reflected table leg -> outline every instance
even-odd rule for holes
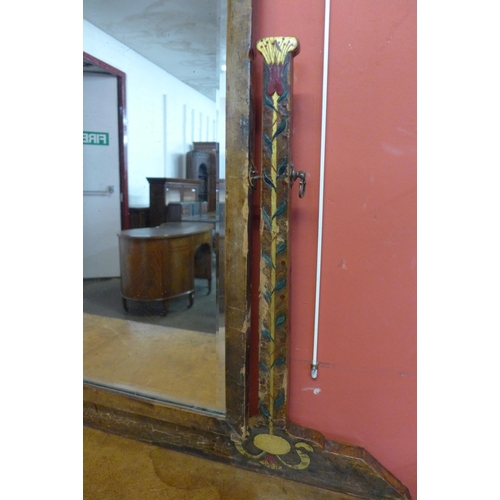
[[[164,300],[162,301],[163,305],[163,311],[161,315],[164,316],[168,313],[169,305],[169,300]]]

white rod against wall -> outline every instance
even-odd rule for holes
[[[321,276],[322,250],[324,187],[325,153],[326,141],[326,127],[327,109],[328,77],[329,44],[330,24],[330,0],[325,0],[324,50],[323,71],[322,104],[321,133],[320,179],[319,192],[319,207],[318,230],[317,262],[316,285],[314,332],[313,357],[311,367],[311,377],[316,380],[318,369],[318,337],[319,315]]]

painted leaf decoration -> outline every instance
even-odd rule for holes
[[[272,366],[280,366],[286,363],[286,357],[283,357],[276,360],[275,361]]]
[[[271,416],[269,412],[264,406],[260,405],[259,408],[260,412],[265,416],[268,418],[272,417]]]
[[[276,131],[273,135],[273,140],[284,131],[287,125],[286,119],[279,124],[279,125]]]
[[[260,369],[262,369],[264,371],[269,372],[269,368],[261,361],[259,361],[259,365]]]
[[[286,279],[284,277],[283,279],[277,282],[275,286],[274,291],[280,290],[285,287],[286,283]]]
[[[275,107],[273,102],[271,98],[266,94],[265,93],[264,98],[266,106],[270,107],[271,108],[276,111],[278,111]]]
[[[263,136],[265,144],[269,151],[272,152],[273,148],[272,141],[267,134],[264,133]]]
[[[267,184],[275,190],[276,190],[276,187],[273,182],[269,177],[266,172],[264,172],[263,177],[266,184]]]
[[[284,403],[285,399],[285,397],[284,393],[282,393],[275,399],[273,407],[275,408],[279,406]]]
[[[283,158],[283,159],[278,167],[277,174],[278,172],[278,178],[282,176],[286,171],[287,169],[288,161],[287,157]]]
[[[265,327],[262,331],[262,336],[266,339],[274,342],[274,341],[269,331]],[[260,363],[262,363],[261,361]],[[267,370],[267,367],[266,368]]]
[[[278,326],[284,323],[286,319],[286,317],[287,316],[283,315],[281,316],[280,316],[276,319],[275,326]]]
[[[274,270],[275,268],[275,266],[273,262],[269,256],[263,253],[262,252],[262,256],[267,265],[271,266]]]
[[[286,241],[283,241],[278,245],[276,253],[277,255],[282,252],[286,249]]]
[[[270,303],[271,301],[271,295],[270,291],[266,289],[265,293],[264,291],[264,296],[267,302]]]
[[[288,96],[288,90],[285,90],[278,98],[278,102],[281,102],[282,100],[287,98]]]
[[[287,205],[285,200],[277,209],[273,216],[273,219],[281,215],[285,212]]]
[[[266,209],[262,209],[262,213],[265,224],[268,230],[271,230],[272,224],[272,222],[269,216],[265,210]]]

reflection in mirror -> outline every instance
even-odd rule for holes
[[[84,0],[83,128],[84,146],[83,294],[84,328],[84,382],[123,392],[217,413],[225,410],[224,350],[225,346],[224,296],[225,132],[225,45],[226,4],[224,0],[172,0],[165,2],[150,0]],[[126,97],[120,84],[126,80]]]

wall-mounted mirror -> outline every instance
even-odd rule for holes
[[[194,199],[201,204],[210,202],[209,170],[195,169],[191,179],[187,178],[187,154],[196,149],[194,143],[219,143],[220,172],[225,172],[226,195],[219,195],[218,204],[225,200],[225,223],[216,227],[220,211],[186,215],[191,220],[159,221],[122,232],[120,226],[111,232],[112,240],[124,243],[112,251],[119,256],[120,287],[100,292],[103,299],[113,298],[116,316],[88,309],[84,316],[84,424],[121,435],[205,456],[227,463],[354,495],[358,498],[382,500],[410,499],[407,489],[362,448],[326,440],[319,432],[292,424],[286,415],[285,392],[288,363],[283,356],[273,359],[275,338],[264,328],[260,330],[261,345],[270,355],[270,363],[257,363],[271,374],[259,380],[259,397],[270,404],[259,406],[259,416],[249,416],[249,341],[250,319],[249,204],[250,140],[253,124],[250,102],[251,28],[251,0],[227,0],[226,135],[195,136],[194,129],[208,130],[210,121],[189,110],[194,106],[193,86],[179,87],[178,81],[159,67],[163,59],[156,61],[153,80],[146,79],[151,63],[132,44],[153,33],[161,46],[160,55],[165,58],[169,48],[179,48],[191,42],[176,44],[168,23],[185,19],[196,20],[188,26],[195,39],[201,31],[205,46],[210,44],[198,16],[208,9],[218,10],[219,6],[198,0],[175,0],[152,3],[133,0],[102,2],[107,10],[85,21],[84,61],[105,70],[102,76],[122,96],[126,87],[126,113],[121,96],[110,100],[118,104],[118,136],[124,127],[122,148],[127,154],[127,190],[115,190],[118,181],[104,181],[98,186],[87,186],[87,171],[84,175],[84,190],[100,192],[87,195],[101,200],[121,191],[122,219],[129,224],[130,206],[138,209],[135,214],[140,221],[146,207],[156,218],[170,202],[170,189],[182,192],[185,183],[188,196],[206,196],[207,200]],[[176,260],[183,242],[163,246],[162,252],[134,252],[142,246],[151,250],[170,230],[188,234],[195,224],[213,224],[208,232],[209,262],[225,262],[225,273],[214,276],[216,290],[224,290],[223,315],[216,334],[158,322],[173,318],[178,306],[180,319],[192,313],[204,297],[210,297],[206,275],[195,290],[174,297],[169,295],[139,303],[142,291],[131,297],[130,284],[149,289],[165,278],[163,270],[194,268],[196,249],[188,260]],[[83,134],[90,154],[106,151],[112,142],[112,132],[90,124]],[[141,17],[149,22],[132,33],[128,45],[119,40],[121,30]],[[176,4],[186,8],[193,3],[197,10],[185,18],[182,10],[165,13]],[[286,106],[285,92],[278,98],[274,92],[272,110]],[[271,325],[283,328],[287,305]],[[88,277],[89,283],[110,282],[113,277]],[[203,387],[211,387],[212,401],[203,400]],[[108,210],[98,208],[94,220],[108,216]],[[119,3],[119,18],[112,17],[109,8]],[[284,288],[282,279],[271,288],[273,293]],[[105,168],[107,162],[93,162],[93,169]],[[281,125],[272,134],[274,140],[285,130]],[[283,214],[282,204],[273,211],[273,218]],[[204,236],[203,228],[188,235],[196,238]],[[84,5],[100,7],[98,1],[84,0]],[[151,197],[161,199],[152,213]],[[90,97],[102,96],[104,91],[89,93]],[[226,141],[225,160],[222,156],[224,136]],[[281,71],[272,71],[275,77],[286,75]],[[185,344],[183,350],[177,350],[176,342]],[[172,203],[194,202],[180,198]],[[139,147],[137,141],[141,136],[145,147]],[[95,106],[101,115],[104,103]],[[108,232],[97,235],[100,242]],[[276,251],[286,248],[279,244]]]
[[[84,0],[84,50],[83,73],[84,105],[84,222],[83,304],[84,316],[84,382],[92,386],[222,414],[225,410],[225,340],[224,279],[226,146],[225,142],[226,36],[227,6],[225,0],[115,1]]]

